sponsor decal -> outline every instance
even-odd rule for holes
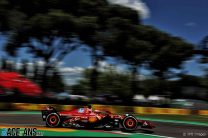
[[[146,121],[143,123],[143,126],[147,126],[148,125]]]

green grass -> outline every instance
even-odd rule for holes
[[[13,114],[17,115],[20,114],[18,115],[24,114],[28,115],[27,114],[37,115],[41,114],[41,111],[0,111],[0,114]]]

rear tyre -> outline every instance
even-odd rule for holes
[[[51,127],[56,127],[60,126],[61,123],[59,122],[61,122],[60,117],[57,113],[51,113],[47,116],[46,121],[46,126]]]
[[[125,117],[122,123],[123,129],[126,131],[135,131],[137,128],[138,127],[137,120],[134,116],[130,115],[130,116]]]

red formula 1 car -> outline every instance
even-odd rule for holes
[[[88,108],[82,108],[74,109],[70,111],[62,111],[58,112],[52,107],[47,107],[47,109],[46,110],[42,110],[42,120],[46,122],[46,126],[51,127],[61,127],[82,128],[101,128],[110,130],[115,129],[119,129],[117,128],[127,131],[135,131],[138,127],[151,129],[155,127],[151,122],[137,119],[137,118],[132,115],[127,114],[123,115],[119,115],[113,114],[107,111],[103,111],[95,110],[93,111]]]

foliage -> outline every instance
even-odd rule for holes
[[[46,65],[42,75],[42,87],[47,88],[48,84],[47,72],[57,63],[63,60],[65,56],[66,56],[84,44],[88,46],[91,50],[91,54],[93,62],[93,70],[90,79],[91,91],[96,92],[102,88],[96,83],[100,83],[99,78],[104,76],[99,76],[97,69],[99,60],[101,60],[103,55],[113,57],[120,59],[131,66],[132,72],[132,76],[131,80],[132,86],[132,90],[128,94],[132,96],[139,90],[134,86],[137,86],[138,80],[136,78],[138,68],[142,66],[148,66],[154,73],[154,74],[160,78],[165,78],[165,72],[172,68],[180,68],[180,65],[193,54],[193,46],[182,39],[161,31],[151,26],[143,25],[141,24],[139,16],[137,12],[131,9],[117,5],[111,5],[105,0],[29,0],[2,0],[0,3],[0,30],[4,32],[8,32],[9,41],[5,49],[11,55],[15,56],[19,48],[27,47],[29,52],[33,54],[35,58],[42,58],[46,63]],[[123,91],[127,89],[121,86],[116,89],[124,89]],[[114,88],[114,92],[119,91]]]
[[[103,94],[109,94],[116,95],[124,101],[129,101],[126,99],[131,98],[131,89],[130,91],[131,83],[131,78],[129,74],[120,73],[113,68],[106,68],[106,70],[98,73],[100,74],[99,77],[97,79],[97,91],[96,95]],[[76,85],[72,86],[73,93],[82,92],[89,95],[90,93],[90,87],[89,89],[90,83],[90,75],[92,71],[92,69],[88,69],[84,71],[83,76],[83,77]]]

